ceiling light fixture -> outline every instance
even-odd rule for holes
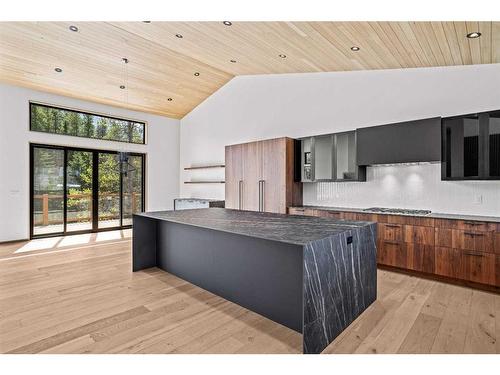
[[[198,76],[201,74],[199,72],[195,72],[194,75],[194,76]]]
[[[128,58],[123,57],[122,59],[121,59],[123,63],[128,64],[129,62]]]
[[[69,30],[70,30],[74,32],[78,32],[78,30],[79,30],[77,26],[71,25],[69,26]]]
[[[63,72],[62,71],[62,69],[58,67],[57,66],[54,70],[59,73]]]
[[[233,60],[230,60],[231,63],[235,63],[238,61],[231,59]]]
[[[120,89],[125,89],[126,88],[123,84],[122,86],[121,84]]]
[[[360,47],[356,46],[352,46],[351,49],[352,51],[356,52],[360,50]]]
[[[181,34],[176,34],[174,35],[178,38],[183,38],[183,35]]]
[[[478,38],[482,35],[481,34],[480,32],[472,32],[470,33],[466,34],[467,38],[472,39]]]
[[[228,21],[223,21],[223,24],[226,26],[231,26],[232,24],[232,22]]]
[[[282,54],[277,55],[281,58],[283,58],[283,59],[287,57],[287,56],[283,54]]]

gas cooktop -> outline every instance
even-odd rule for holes
[[[424,216],[428,215],[432,212],[429,210],[407,209],[401,208],[390,208],[376,207],[372,207],[370,208],[365,209],[362,211],[368,212],[381,213],[394,214],[405,215]]]

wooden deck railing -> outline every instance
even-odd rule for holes
[[[63,199],[63,195],[49,194],[33,195],[33,198],[42,201],[42,216],[41,220],[35,220],[35,225],[41,225],[45,226],[51,224],[57,224],[61,222],[61,220],[50,220],[49,215],[49,200],[54,199]],[[68,194],[68,199],[88,199],[89,209],[82,212],[88,212],[89,216],[72,217],[74,218],[67,217],[67,222],[71,222],[88,221],[92,219],[92,194]],[[136,198],[140,194],[133,192],[131,193],[124,193],[123,196],[131,196],[132,213],[136,212],[137,205]],[[100,214],[99,219],[103,220],[119,218],[119,214],[114,215],[110,214],[106,215]],[[98,195],[100,198],[109,197],[119,197],[120,193],[102,193]]]

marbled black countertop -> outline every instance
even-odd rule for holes
[[[438,213],[433,212],[427,215],[419,215],[413,214],[409,215],[396,213],[372,212],[366,211],[362,208],[339,207],[321,206],[309,206],[297,206],[297,208],[307,208],[319,210],[334,211],[351,212],[369,214],[392,215],[398,215],[420,217],[432,218],[441,219],[462,220],[473,221],[482,221],[487,222],[500,223],[500,216],[488,216],[472,215],[460,214]]]
[[[311,242],[344,232],[344,231],[370,225],[370,222],[341,220],[325,218],[278,214],[217,208],[207,208],[203,209],[194,209],[178,211],[167,211],[147,212],[135,215],[216,230],[242,235],[300,245],[305,245]]]

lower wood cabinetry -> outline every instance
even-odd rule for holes
[[[500,286],[500,255],[495,255],[496,260],[495,261],[495,273],[496,283],[495,281],[496,286]]]
[[[428,245],[417,243],[405,243],[406,250],[407,254],[407,262],[406,267],[411,270],[428,273],[435,273],[435,247],[432,245]]]
[[[370,214],[307,208],[290,208],[290,213],[353,220],[373,221],[378,223],[377,260],[379,264],[407,270],[442,276],[451,279],[492,286],[500,287],[500,224],[476,221],[441,219],[396,215]]]

